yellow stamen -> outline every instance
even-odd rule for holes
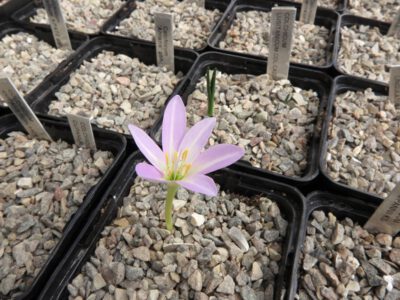
[[[185,161],[186,161],[186,160],[188,156],[188,149],[185,149],[182,154],[182,160]]]
[[[168,153],[165,153],[166,166],[167,165],[168,167],[169,162],[169,158]]]
[[[182,175],[183,177],[186,176],[190,169],[192,165],[190,164],[186,164],[185,166],[184,164]]]

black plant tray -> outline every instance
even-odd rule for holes
[[[104,227],[109,224],[116,217],[118,208],[122,204],[123,198],[127,196],[136,176],[135,165],[144,159],[137,151],[129,157],[110,188],[94,210],[87,223],[71,248],[52,276],[53,280],[49,281],[38,299],[68,299],[67,285],[80,271],[84,264],[94,252],[97,242]],[[275,300],[281,299],[280,295],[283,291],[292,289],[286,284],[294,278],[293,268],[298,264],[293,258],[293,251],[297,245],[298,229],[302,227],[304,209],[304,198],[298,191],[290,186],[248,175],[244,172],[238,172],[228,168],[216,172],[211,176],[226,190],[245,195],[255,195],[262,194],[277,202],[278,205],[289,224],[280,266],[280,271],[276,281],[275,290]]]
[[[35,26],[18,24],[14,22],[8,22],[0,24],[0,39],[2,39],[7,35],[14,34],[20,32],[25,32],[31,34],[35,36],[40,40],[45,42],[56,48],[56,47],[51,30],[37,27]],[[58,67],[47,75],[42,82],[24,97],[30,105],[35,98],[41,95],[46,89],[48,84],[48,80],[51,75],[57,72],[72,59],[73,53],[60,63]],[[74,50],[78,49],[83,43],[87,41],[86,37],[80,34],[70,34],[71,43]],[[11,112],[10,111],[9,108],[1,104],[0,105],[0,116]]]
[[[388,95],[388,86],[371,80],[363,79],[351,76],[339,76],[334,81],[333,87],[328,101],[326,118],[325,118],[322,130],[321,154],[319,163],[320,167],[320,172],[323,178],[324,186],[331,189],[331,191],[337,191],[344,194],[365,199],[372,202],[376,202],[382,198],[375,194],[359,190],[351,187],[343,183],[333,181],[328,175],[326,163],[328,135],[329,133],[329,127],[332,119],[335,113],[335,100],[338,95],[348,91],[361,91],[370,88],[377,94],[384,95]]]
[[[309,153],[307,159],[308,165],[302,177],[290,177],[259,168],[251,167],[249,162],[241,161],[235,165],[235,169],[241,171],[243,167],[251,174],[275,180],[301,188],[309,185],[317,177],[318,173],[319,147],[322,123],[325,118],[325,109],[332,83],[332,79],[327,75],[319,71],[295,66],[291,66],[289,72],[289,79],[294,85],[303,89],[311,89],[318,93],[320,101],[319,113],[315,125],[314,133],[310,143]],[[186,81],[178,92],[186,102],[188,97],[195,89],[197,83],[201,77],[205,75],[207,68],[217,68],[218,71],[230,74],[245,74],[260,75],[266,73],[267,63],[265,60],[261,60],[215,52],[208,52],[201,55],[189,75]],[[159,123],[157,129],[162,125]]]
[[[361,225],[363,225],[374,212],[381,202],[382,201],[377,199],[374,201],[365,201],[359,198],[354,197],[350,195],[338,195],[332,192],[317,191],[308,195],[306,201],[306,210],[304,226],[303,230],[301,230],[296,251],[295,260],[300,264],[300,259],[306,235],[306,229],[308,222],[312,217],[311,213],[317,210],[321,210],[327,213],[330,212],[334,214],[339,219],[350,218]],[[291,284],[291,291],[294,292],[291,296],[293,298],[298,290],[298,282],[300,278],[299,264],[296,268],[296,273]]]
[[[132,1],[128,1],[121,10],[106,22],[103,26],[101,32],[107,35],[109,34],[114,35],[118,35],[115,31],[121,21],[129,17],[136,8],[137,7],[136,2],[138,2],[134,0]],[[231,2],[231,0],[205,0],[205,8],[209,10],[217,9],[223,14]],[[200,53],[206,50],[207,46],[197,49],[192,49]],[[137,38],[131,38],[129,39],[140,40],[142,39]],[[123,37],[129,38],[125,36]],[[142,2],[144,1],[139,1]],[[222,15],[221,18],[222,20]]]
[[[111,36],[103,37],[95,38],[91,40],[77,52],[72,61],[61,70],[49,85],[47,91],[42,96],[32,103],[32,107],[35,112],[44,117],[53,119],[58,117],[48,115],[48,108],[52,100],[55,99],[55,93],[59,91],[62,86],[66,84],[69,80],[72,72],[79,68],[83,63],[98,55],[100,52],[104,50],[127,55],[131,57],[136,57],[142,62],[148,65],[152,64],[156,65],[156,55],[154,43],[142,41],[136,41],[125,38]],[[181,72],[187,74],[198,57],[198,55],[193,51],[179,48],[175,48],[175,72]],[[125,135],[130,143],[134,140],[130,135]],[[174,89],[177,90],[184,80],[181,80]],[[154,128],[149,130],[151,135]],[[160,123],[157,120],[155,124]],[[162,111],[159,119],[161,119]]]
[[[235,0],[225,12],[223,16],[216,26],[208,40],[208,44],[213,50],[229,54],[243,55],[252,58],[265,59],[265,56],[257,55],[229,50],[219,48],[219,42],[224,40],[227,32],[235,19],[238,12],[254,10],[268,12],[275,6],[289,6],[297,8],[296,19],[297,21],[299,19],[301,7],[301,3],[277,0],[254,0],[250,1],[246,0]],[[339,16],[334,10],[318,7],[315,22],[316,25],[323,26],[329,29],[330,34],[329,39],[327,42],[330,46],[328,51],[327,64],[323,66],[318,66],[299,63],[292,63],[290,64],[306,67],[311,67],[320,70],[328,71],[332,66],[332,53],[334,48],[335,34],[336,29]]]
[[[2,5],[0,5],[0,18],[4,20],[6,19],[10,19],[11,14],[24,5],[31,1],[32,0],[9,0],[9,1]]]
[[[15,299],[25,299],[27,300],[36,299],[43,287],[50,278],[51,274],[57,266],[70,246],[74,241],[76,236],[81,230],[93,208],[97,205],[98,201],[106,191],[110,183],[113,179],[125,157],[126,140],[123,136],[98,129],[94,129],[94,135],[98,149],[112,152],[114,156],[114,160],[112,164],[96,185],[92,187],[86,195],[81,206],[65,226],[62,237],[50,255],[47,261],[38,274],[30,288]],[[71,144],[74,143],[71,131],[68,124],[64,122],[41,119],[41,122],[54,140],[61,139]],[[10,131],[21,131],[26,132],[14,116],[8,115],[0,118],[0,137],[5,138]],[[0,295],[0,299],[10,299],[8,298]]]
[[[337,73],[344,75],[349,75],[360,78],[364,78],[357,75],[349,74],[343,72],[339,66],[338,61],[339,57],[339,53],[341,46],[341,28],[345,27],[350,27],[356,25],[362,25],[367,26],[378,27],[381,33],[385,36],[388,31],[391,24],[383,22],[377,20],[369,19],[352,15],[345,14],[340,17],[337,27],[335,38],[333,54],[333,65]],[[381,83],[383,82],[378,81],[374,82]]]
[[[30,22],[30,18],[36,15],[36,11],[40,8],[44,8],[43,3],[42,5],[42,0],[30,0],[27,4],[23,6],[12,14],[12,19],[18,22],[26,24],[26,23],[30,24],[34,24],[39,27],[46,28],[50,28],[49,24],[38,23]],[[68,29],[69,33],[78,33],[93,37],[98,35],[101,31],[102,25],[101,25],[96,33],[84,33],[78,30]],[[124,3],[120,8],[109,17],[109,19],[115,17],[113,16],[118,15],[125,5]],[[124,0],[128,2],[133,0]],[[13,1],[15,0],[10,0]]]

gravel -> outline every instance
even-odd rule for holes
[[[400,39],[386,36],[381,34],[378,27],[373,27],[361,25],[353,25],[355,26],[341,28],[341,41],[338,62],[339,68],[345,73],[352,75],[360,76],[368,79],[389,82],[389,73],[388,66],[400,64]]]
[[[136,58],[132,58],[123,54],[115,54],[109,51],[103,51],[90,61],[85,61],[76,71],[71,74],[69,82],[61,87],[60,91],[55,94],[56,98],[51,103],[49,107],[49,114],[53,115],[62,116],[68,113],[78,114],[83,112],[93,117],[92,122],[100,127],[123,133],[129,134],[127,125],[132,123],[144,129],[150,128],[159,117],[165,102],[182,76],[179,72],[176,76],[172,72],[154,65],[145,65]]]
[[[187,0],[182,1],[172,0],[148,0],[137,2],[135,10],[131,13],[129,17],[121,21],[116,30],[108,33],[154,41],[155,40],[154,19],[154,13],[161,12],[172,13],[174,23],[173,42],[174,46],[195,49],[204,48],[207,44],[207,39],[218,20],[223,14],[216,9],[212,10],[207,10],[203,7],[199,7],[194,3]]]
[[[102,25],[126,2],[119,0],[87,0],[83,1],[79,0],[60,0],[63,14],[67,24],[67,29],[74,30],[90,34],[99,32]],[[44,8],[40,8],[36,10],[36,14],[30,18],[30,22],[45,24],[49,24],[47,14]]]
[[[363,17],[391,23],[393,20],[396,14],[400,4],[400,0],[382,0],[378,1],[360,0],[348,0],[347,11],[349,13]]]
[[[35,36],[24,32],[20,32],[15,34],[7,35],[0,40],[0,70],[11,79],[18,90],[23,94],[27,94],[40,84],[47,75],[56,69],[59,64],[71,53],[66,50],[62,50],[54,48],[45,42],[40,40]],[[2,101],[0,100],[0,105],[7,105]]]
[[[236,13],[236,16],[223,41],[218,44],[221,49],[256,55],[268,56],[269,52],[268,43],[270,31],[271,16],[271,12],[267,12],[252,10],[249,11]],[[310,24],[304,24],[295,20],[293,36],[293,46],[291,56],[291,61],[293,62],[321,66],[326,65],[330,59],[331,55],[329,48],[331,46],[329,42],[330,34],[328,29],[324,27]]]
[[[246,74],[232,75],[218,72],[216,86],[215,116],[217,117],[217,124],[210,140],[210,144],[219,143],[226,143],[239,145],[245,149],[244,160],[248,161],[253,166],[288,176],[302,176],[307,166],[307,159],[310,143],[313,133],[319,107],[319,100],[316,92],[299,88],[292,85],[289,80],[282,80],[276,81],[272,80],[266,75],[255,76]],[[206,80],[204,76],[197,84],[195,90],[188,98],[187,112],[189,116],[188,120],[190,124],[194,124],[207,115],[207,103]]]
[[[184,189],[178,190],[177,199],[186,202],[185,206],[175,210],[175,229],[172,235],[165,229],[164,218],[164,202],[166,194],[166,187],[137,179],[131,188],[129,196],[125,198],[116,219],[104,229],[94,254],[84,266],[81,271],[68,286],[69,299],[78,299],[74,297],[113,299],[120,295],[128,295],[133,299],[158,299],[160,294],[169,299],[227,299],[233,297],[248,299],[273,299],[274,279],[278,273],[284,238],[288,223],[284,220],[276,203],[262,196],[246,197],[220,191],[217,197],[205,197],[199,194],[190,194]],[[247,251],[242,250],[236,239],[232,239],[229,234],[232,230],[250,245]],[[206,222],[199,226],[191,225],[190,217],[195,213],[205,216]],[[279,231],[274,240],[266,242],[264,238],[271,231]]]
[[[387,96],[376,95],[371,89],[362,91],[349,91],[336,97],[335,104],[335,114],[330,124],[327,149],[327,172],[332,179],[363,191],[374,193],[385,198],[400,180],[400,156],[399,121],[400,111],[389,100]]]
[[[71,146],[64,141],[50,142],[42,140],[31,139],[21,132],[12,132],[4,139],[0,139],[0,275],[0,296],[17,297],[31,285],[62,236],[64,227],[71,217],[77,211],[89,189],[97,183],[104,172],[95,166],[100,160],[105,168],[111,165],[113,159],[111,153],[102,151],[92,153],[86,149],[78,149],[75,145]]]
[[[308,224],[305,242],[303,246],[299,290],[297,298],[301,300],[321,299],[365,299],[376,300],[380,299],[393,300],[400,298],[400,237],[393,239],[391,235],[381,234],[374,235],[365,230],[351,219],[338,220],[334,214],[330,213],[326,214],[322,211],[314,211],[313,216]]]
[[[318,6],[319,6],[331,9],[337,9],[341,1],[342,0],[318,0]],[[301,0],[299,1],[294,1],[297,2],[303,3],[303,1]]]

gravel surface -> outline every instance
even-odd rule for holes
[[[256,55],[268,56],[269,52],[268,43],[270,31],[271,16],[271,12],[265,12],[252,10],[244,12],[238,12],[233,22],[226,35],[224,40],[219,43],[219,47],[223,49],[228,50]],[[326,65],[331,56],[329,40],[330,34],[327,28],[310,24],[304,24],[295,20],[295,26],[293,36],[293,46],[291,56],[291,61],[293,62],[321,66]]]
[[[93,153],[86,149],[79,149],[62,141],[52,142],[41,140],[31,139],[21,132],[12,132],[4,139],[0,139],[0,275],[0,296],[16,296],[26,290],[30,286],[62,236],[64,227],[71,217],[78,209],[89,189],[96,184],[102,175],[112,163],[112,153],[101,151]]]
[[[9,35],[2,38],[0,42],[0,70],[10,78],[19,91],[23,94],[27,94],[40,84],[47,75],[56,69],[59,64],[71,53],[66,50],[60,50],[53,47],[45,42],[40,40],[36,36],[23,32]],[[0,106],[5,104],[0,98]]]
[[[144,129],[149,129],[159,117],[165,102],[183,74],[174,75],[171,71],[152,65],[145,65],[136,58],[132,58],[123,54],[115,54],[109,51],[104,51],[90,61],[84,61],[82,65],[72,74],[68,83],[61,87],[60,91],[56,93],[56,97],[49,106],[49,114],[60,116],[70,113],[76,114],[83,112],[93,117],[92,122],[100,127],[123,133],[129,134],[127,125],[132,123]]]
[[[82,32],[90,34],[99,32],[100,28],[125,2],[120,0],[87,0],[83,1],[79,0],[60,0],[63,13],[68,29]],[[48,24],[47,12],[43,8],[39,8],[34,16],[30,18],[31,22],[43,24]]]
[[[347,12],[353,14],[366,18],[376,19],[377,20],[391,23],[393,20],[400,6],[400,0],[381,0],[377,1],[363,0],[348,0]]]
[[[330,300],[341,299],[395,300],[400,299],[400,237],[393,238],[389,235],[381,233],[374,235],[365,230],[351,219],[337,220],[336,216],[331,213],[326,214],[322,211],[314,211],[308,224],[306,238],[303,248],[298,300],[322,299]]]
[[[359,76],[373,80],[388,82],[389,78],[388,66],[392,65],[396,65],[400,63],[400,39],[382,35],[377,27],[373,27],[361,25],[341,28],[341,41],[338,62],[339,67],[344,73]]]
[[[142,2],[137,2],[137,7],[128,18],[121,21],[116,30],[108,33],[154,41],[155,37],[154,13],[160,12],[173,13],[174,28],[173,37],[174,46],[196,49],[202,48],[207,45],[207,39],[216,23],[223,14],[217,10],[208,10],[186,0],[182,1],[172,0],[147,0]]]
[[[337,9],[341,1],[342,0],[318,0],[318,6],[319,6],[332,9]],[[297,1],[294,2],[298,2],[303,3],[303,1],[301,0]]]
[[[138,178],[131,188],[129,196],[125,198],[116,219],[104,229],[94,254],[84,266],[81,273],[68,285],[69,299],[79,299],[83,297],[89,299],[128,299],[128,294],[131,299],[161,299],[162,295],[168,299],[263,299],[273,299],[274,279],[278,273],[284,238],[288,224],[283,218],[276,203],[262,196],[255,196],[250,198],[221,191],[217,197],[205,197],[199,194],[189,194],[185,189],[180,189],[174,202],[175,231],[171,234],[165,229],[164,218],[164,202],[166,195],[166,186],[145,182]]]
[[[373,93],[371,89],[355,92],[349,91],[336,97],[335,104],[335,114],[330,126],[328,139],[327,168],[328,175],[334,180],[364,191],[375,193],[385,198],[400,180],[400,130],[399,123],[400,109],[396,109],[386,96],[380,96]]]
[[[245,150],[244,160],[249,161],[253,166],[289,176],[302,176],[307,166],[307,157],[310,143],[313,133],[319,107],[319,100],[316,93],[311,90],[303,90],[294,86],[287,80],[273,81],[266,75],[255,76],[243,74],[239,75],[231,75],[218,72],[216,87],[215,115],[217,119],[217,124],[210,140],[211,144],[216,143],[228,143],[242,146]],[[194,124],[207,115],[207,102],[206,81],[204,76],[196,86],[196,90],[189,96],[187,109],[190,123]]]

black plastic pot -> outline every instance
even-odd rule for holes
[[[30,25],[21,25],[14,22],[8,22],[0,24],[0,40],[7,35],[14,34],[20,32],[25,32],[31,34],[35,36],[40,40],[45,42],[56,48],[52,33],[49,29],[45,29]],[[26,101],[27,99],[28,105],[32,103],[34,99],[41,95],[47,88],[49,79],[51,75],[56,73],[72,59],[73,53],[63,61],[62,61],[56,69],[49,73],[43,81],[29,93],[25,97]],[[80,34],[71,34],[70,37],[72,46],[74,50],[78,49],[83,43],[87,41],[86,37]],[[9,108],[1,104],[0,105],[0,116],[11,112],[10,111]]]
[[[244,0],[237,0],[232,2],[217,25],[215,29],[208,40],[208,44],[213,50],[229,54],[238,54],[253,58],[264,59],[267,57],[246,53],[238,52],[230,50],[226,50],[219,48],[219,42],[224,40],[227,33],[233,22],[236,17],[236,13],[246,11],[254,10],[268,12],[275,6],[289,6],[297,8],[296,19],[297,21],[299,19],[301,7],[301,3],[290,2],[278,0],[254,0],[250,1]],[[328,71],[332,66],[332,53],[334,48],[335,32],[339,15],[334,11],[329,9],[318,7],[315,24],[321,26],[328,28],[330,32],[330,36],[327,42],[330,46],[327,59],[328,63],[323,66],[317,66],[299,63],[292,63],[292,64],[304,67],[311,67],[320,70]]]
[[[118,207],[128,194],[136,176],[134,165],[144,160],[140,153],[134,153],[129,157],[107,193],[101,200],[71,248],[52,276],[53,280],[48,282],[39,299],[68,299],[67,285],[80,271],[84,264],[94,252],[97,242],[104,227],[116,217]],[[297,244],[298,229],[302,226],[304,207],[304,198],[297,190],[289,186],[272,181],[258,178],[228,168],[216,172],[212,177],[225,189],[242,195],[257,195],[262,194],[277,202],[289,224],[282,257],[280,264],[280,272],[276,281],[274,299],[281,299],[280,295],[283,290],[288,291],[292,288],[286,284],[294,278],[293,267],[297,265],[297,261],[293,260],[293,251]]]
[[[322,132],[322,140],[321,144],[322,146],[320,160],[319,164],[321,173],[323,178],[324,185],[332,191],[336,191],[347,195],[361,198],[371,202],[376,202],[383,198],[374,194],[356,189],[342,183],[333,181],[328,175],[326,163],[328,135],[329,133],[329,127],[332,119],[335,113],[335,100],[338,95],[346,92],[347,91],[361,91],[370,88],[377,94],[384,95],[388,95],[388,86],[366,79],[361,79],[351,76],[340,76],[335,79],[330,97],[328,102],[326,119],[325,117]]]
[[[314,133],[311,141],[307,160],[308,166],[302,177],[291,177],[272,172],[259,168],[249,167],[250,163],[241,160],[234,168],[240,171],[245,170],[251,174],[275,180],[301,188],[309,185],[318,176],[319,147],[322,123],[325,118],[325,110],[332,83],[331,78],[322,72],[295,66],[291,66],[289,72],[289,79],[294,85],[303,89],[311,89],[318,93],[320,104],[319,112],[315,126]],[[202,54],[192,69],[187,79],[177,92],[186,101],[188,97],[195,89],[197,83],[201,77],[205,75],[207,68],[217,68],[218,71],[230,74],[245,74],[260,75],[266,73],[267,63],[265,60],[258,60],[241,56],[237,56],[214,52],[208,52]],[[161,125],[161,121],[157,126],[158,129]]]
[[[341,45],[341,28],[345,27],[350,27],[356,25],[362,25],[367,26],[378,27],[381,33],[384,35],[389,31],[390,24],[375,20],[360,17],[352,15],[342,15],[339,19],[336,32],[334,45],[333,56],[333,65],[337,73],[343,75],[349,75],[357,77],[362,79],[362,77],[356,75],[344,73],[339,66],[338,61],[339,57],[339,53]],[[377,83],[380,81],[376,81]]]
[[[99,129],[94,129],[94,135],[98,149],[112,152],[114,156],[114,160],[112,164],[96,185],[92,187],[86,195],[81,206],[65,226],[62,237],[50,255],[46,263],[36,277],[32,285],[21,295],[15,299],[28,299],[26,300],[36,299],[43,287],[50,278],[51,274],[57,266],[81,229],[85,223],[93,208],[97,205],[98,201],[106,191],[109,185],[120,166],[125,156],[126,140],[122,135],[115,134]],[[61,139],[71,144],[74,143],[71,131],[67,123],[59,121],[53,121],[41,119],[41,122],[54,140]],[[12,131],[25,131],[14,116],[9,115],[0,118],[0,137],[5,138],[7,134]],[[7,297],[0,296],[0,299],[10,299]]]
[[[121,10],[105,23],[102,28],[102,33],[107,34],[116,35],[115,30],[122,20],[127,19],[136,8],[136,2],[138,2],[134,0],[132,1],[128,1]],[[205,0],[205,8],[210,10],[217,9],[222,13],[225,11],[231,2],[231,0]],[[207,46],[197,49],[192,49],[200,53],[206,50]],[[136,40],[142,40],[137,38],[129,38]],[[124,36],[128,39],[129,37]]]
[[[91,40],[76,53],[73,60],[60,71],[58,75],[51,78],[47,91],[39,98],[33,102],[32,107],[35,112],[44,117],[51,118],[59,118],[48,115],[48,108],[52,100],[55,99],[55,93],[64,85],[69,81],[72,72],[79,68],[82,63],[96,56],[103,50],[110,51],[127,55],[131,57],[136,57],[142,62],[149,65],[152,64],[156,65],[156,59],[155,44],[148,42],[131,40],[124,38],[108,36],[106,37],[98,37]],[[194,51],[175,48],[175,72],[181,72],[184,74],[188,73],[198,56]],[[131,143],[132,139],[130,135],[125,135]],[[180,82],[175,89],[176,91],[182,82]],[[150,135],[154,129],[150,129]],[[155,124],[159,123],[156,120]]]
[[[21,7],[31,1],[32,0],[9,0],[9,1],[0,6],[0,18],[3,20],[8,19],[12,19],[10,18],[12,14],[13,13]]]
[[[26,24],[27,23],[34,24],[39,27],[46,28],[50,28],[49,24],[34,23],[30,21],[30,18],[36,15],[36,11],[40,8],[44,8],[44,7],[41,0],[31,0],[25,5],[19,9],[13,14],[12,15],[12,19],[18,22]],[[90,36],[94,36],[100,33],[101,29],[101,28],[104,24],[100,26],[98,32],[90,34],[88,33],[83,33],[77,30],[67,29],[71,33],[77,33],[84,34]],[[122,9],[123,11],[124,3],[115,13],[110,16],[110,18],[113,18],[114,16],[119,14]],[[124,0],[128,2],[132,0]]]
[[[307,226],[307,222],[312,218],[311,213],[317,210],[321,210],[327,213],[330,212],[336,215],[339,220],[348,217],[362,225],[364,224],[373,213],[382,201],[378,200],[372,202],[353,197],[349,195],[338,195],[335,193],[317,191],[307,195],[306,206],[307,206],[304,225]],[[300,233],[299,243],[298,243],[295,257],[296,261],[300,263],[300,259],[306,235],[305,227]],[[298,288],[298,282],[300,278],[300,272],[297,267],[297,273],[292,282],[291,287],[294,292],[291,296],[294,297]]]

